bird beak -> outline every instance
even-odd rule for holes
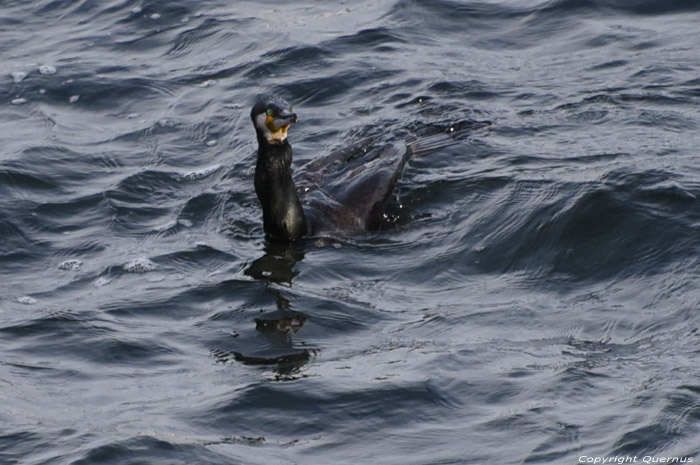
[[[286,110],[273,119],[273,124],[277,129],[290,126],[292,124],[297,122],[297,115]]]

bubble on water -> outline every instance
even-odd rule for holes
[[[134,14],[138,14],[142,12],[142,8],[138,6],[133,8],[132,7],[131,12]]]
[[[37,300],[29,296],[21,296],[16,300],[20,303],[26,305],[32,305],[37,303]]]
[[[39,72],[43,75],[51,75],[56,74],[57,70],[54,66],[48,65],[42,65],[40,66],[39,67]]]
[[[157,266],[154,262],[145,257],[139,257],[125,264],[124,267],[125,271],[132,273],[146,273],[155,270]]]
[[[156,20],[160,19],[161,15],[158,13],[154,13],[150,15],[150,17],[151,19]]]
[[[25,98],[16,98],[11,101],[11,104],[15,105],[19,105],[27,103],[27,99]]]
[[[42,89],[44,88],[41,89],[38,91],[40,95],[41,93],[42,95],[46,93],[46,89]]]
[[[82,266],[83,262],[77,259],[71,259],[64,261],[59,264],[58,267],[61,270],[73,271],[77,271],[80,270],[81,266]]]
[[[199,87],[204,88],[212,87],[213,86],[217,84],[217,80],[213,79],[209,79],[211,80],[207,80],[201,83]]]
[[[216,145],[217,145],[217,140],[213,139],[209,140],[206,143],[207,146],[212,147]]]
[[[74,95],[69,98],[69,103],[75,103],[79,100],[80,96],[78,95]]]
[[[11,73],[11,75],[15,83],[19,83],[20,82],[26,78],[27,74],[28,73],[20,71],[16,71]]]

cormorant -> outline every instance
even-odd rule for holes
[[[296,182],[292,177],[292,148],[287,138],[288,129],[298,119],[287,102],[279,98],[259,97],[251,111],[251,118],[257,134],[258,147],[254,186],[263,211],[263,225],[266,236],[273,240],[288,242],[296,241],[304,236],[331,235],[346,235],[369,230],[376,230],[380,225],[386,202],[394,190],[407,160],[417,152],[433,151],[455,141],[443,134],[437,141],[428,139],[422,143],[397,144],[369,150],[370,143],[364,141],[334,152],[327,156],[308,163],[297,173]]]

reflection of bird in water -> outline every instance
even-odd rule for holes
[[[287,138],[288,128],[298,120],[288,103],[280,99],[264,97],[258,99],[251,111],[251,118],[257,134],[258,150],[255,178],[255,190],[262,205],[264,231],[269,238],[286,242],[296,241],[303,236],[334,235],[344,235],[377,229],[380,225],[387,201],[393,192],[408,159],[413,156],[431,152],[454,143],[454,139],[443,134],[415,140],[406,144],[386,146],[378,149],[369,149],[369,143],[365,141],[334,152],[325,157],[317,159],[304,166],[297,175],[296,184],[291,172],[292,148]]]
[[[246,269],[243,273],[258,280],[270,282],[291,284],[293,280],[298,273],[294,268],[296,264],[304,258],[304,254],[303,247],[298,243],[287,243],[268,241],[265,245],[265,254],[261,257],[253,261]]]

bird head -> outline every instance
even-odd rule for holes
[[[288,128],[292,124],[297,122],[297,115],[293,113],[290,104],[283,99],[267,97],[259,97],[251,111],[251,119],[258,135],[266,140],[269,144],[281,144],[286,140]]]

